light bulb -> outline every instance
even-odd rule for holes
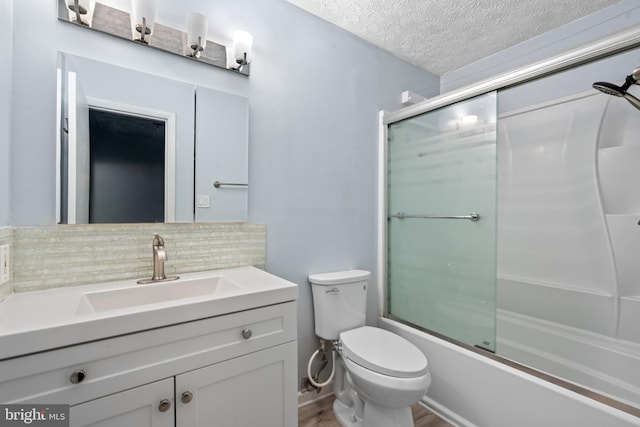
[[[245,65],[251,62],[253,37],[251,34],[245,31],[236,31],[234,34],[233,50],[234,58],[237,64]]]

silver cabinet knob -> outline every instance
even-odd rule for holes
[[[171,407],[171,401],[168,399],[164,399],[160,401],[159,406],[158,408],[160,412],[164,412],[168,411]]]
[[[84,370],[80,369],[73,372],[70,377],[70,382],[73,384],[77,384],[82,382],[86,377],[86,373]]]
[[[252,334],[252,331],[249,329],[243,329],[242,332],[242,336],[244,339],[248,339],[251,338]]]
[[[185,404],[186,404],[192,401],[193,397],[193,395],[191,392],[187,391],[185,392],[183,392],[181,396],[181,402]]]

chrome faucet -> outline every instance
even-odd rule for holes
[[[167,278],[164,272],[164,261],[168,260],[167,253],[164,246],[164,239],[158,234],[154,234],[152,243],[153,251],[153,273],[152,280],[163,280]]]
[[[166,276],[164,270],[164,262],[168,260],[168,256],[164,244],[164,240],[158,233],[154,233],[152,242],[153,258],[153,276],[149,279],[141,279],[136,282],[140,284],[145,284],[166,281],[178,280],[179,276]]]

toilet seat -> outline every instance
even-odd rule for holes
[[[385,375],[402,378],[411,378],[425,375],[428,371],[427,360],[424,354],[414,345],[402,337],[382,329],[368,326],[358,328],[340,333],[341,350],[342,356],[367,369]]]

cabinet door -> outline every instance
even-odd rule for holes
[[[174,378],[169,378],[91,401],[71,407],[69,417],[71,427],[87,426],[98,427],[148,426],[157,427],[174,427]],[[164,400],[164,406],[160,406]]]
[[[176,422],[179,427],[196,426],[218,427],[247,426],[278,427],[297,427],[296,390],[296,345],[294,341],[190,372],[176,377]],[[185,403],[181,400],[185,393],[190,393],[193,399]]]

